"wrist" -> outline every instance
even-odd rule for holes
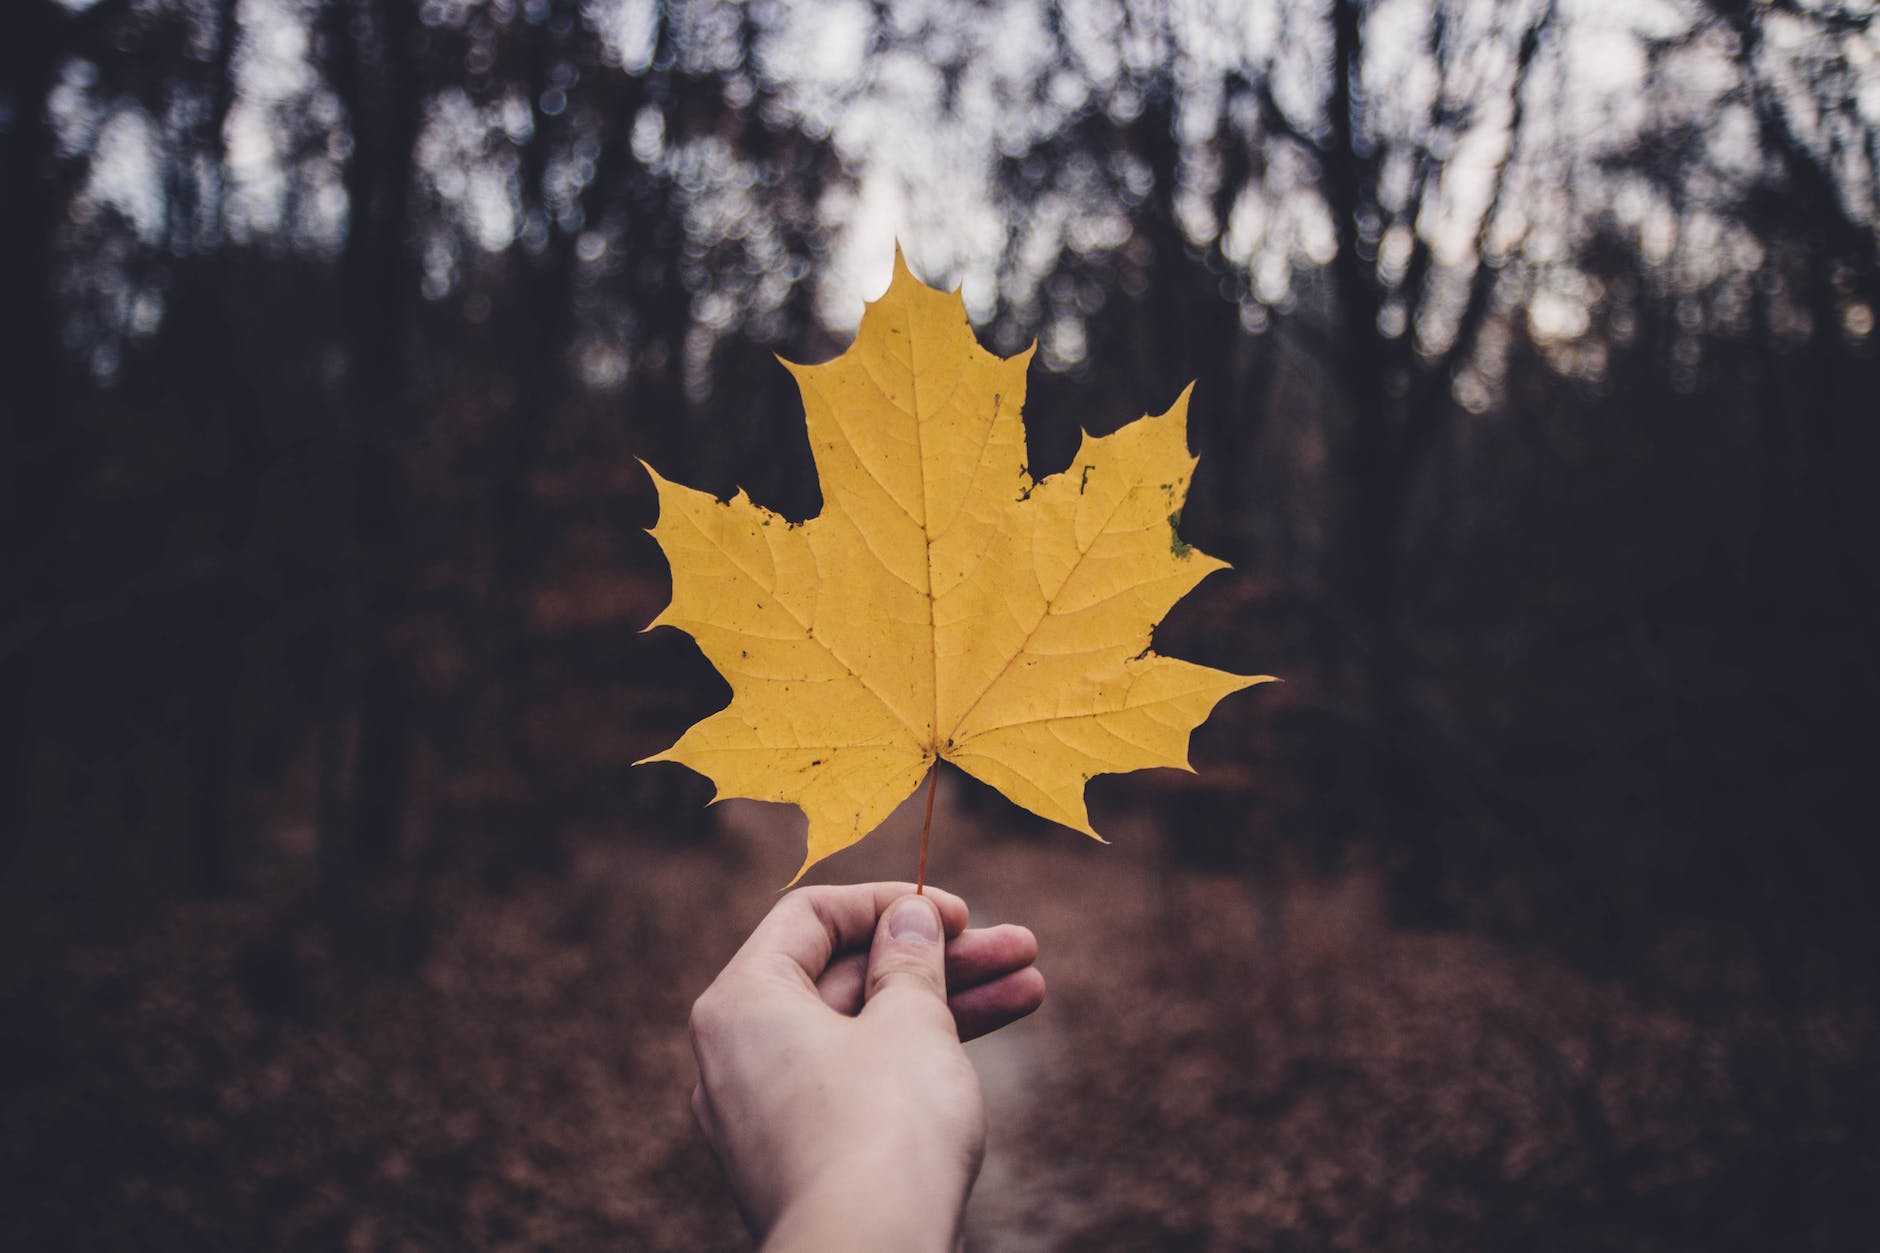
[[[952,1253],[958,1246],[965,1203],[972,1174],[961,1165],[933,1161],[923,1162],[916,1156],[883,1152],[830,1167],[788,1201],[762,1243],[766,1253],[793,1253],[812,1250],[907,1250],[911,1253]]]

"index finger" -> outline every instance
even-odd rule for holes
[[[794,890],[784,897],[760,923],[734,957],[727,969],[782,956],[793,962],[813,985],[837,952],[868,944],[882,914],[892,902],[914,891],[914,885],[903,881],[852,885],[820,885]],[[929,885],[925,892],[939,910],[946,937],[956,936],[967,927],[969,910],[962,898]]]

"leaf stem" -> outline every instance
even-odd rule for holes
[[[937,755],[929,770],[927,792],[917,874],[917,894],[923,894],[937,780],[938,759]]]

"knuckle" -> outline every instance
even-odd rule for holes
[[[825,885],[809,885],[792,889],[781,898],[779,904],[795,908],[810,907],[819,899],[828,895],[830,889]]]
[[[873,982],[878,989],[898,984],[934,991],[945,996],[944,973],[931,962],[908,955],[889,955],[878,959],[875,965]]]
[[[693,1003],[689,1015],[688,1030],[695,1045],[715,1038],[722,1028],[724,1017],[722,998],[714,985],[699,996]]]
[[[793,889],[780,898],[777,904],[773,909],[774,913],[799,915],[811,917],[817,914],[819,902],[828,895],[829,889],[826,885],[813,885]]]
[[[954,1016],[944,996],[922,981],[910,979],[894,979],[883,985],[878,991],[876,998],[888,1012],[905,1022],[936,1031],[956,1032]]]

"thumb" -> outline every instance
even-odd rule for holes
[[[946,985],[942,920],[933,902],[921,895],[906,895],[895,901],[884,913],[877,926],[868,963],[866,1007],[873,1007],[880,997],[892,1002],[905,998],[924,1000],[945,1013]]]

